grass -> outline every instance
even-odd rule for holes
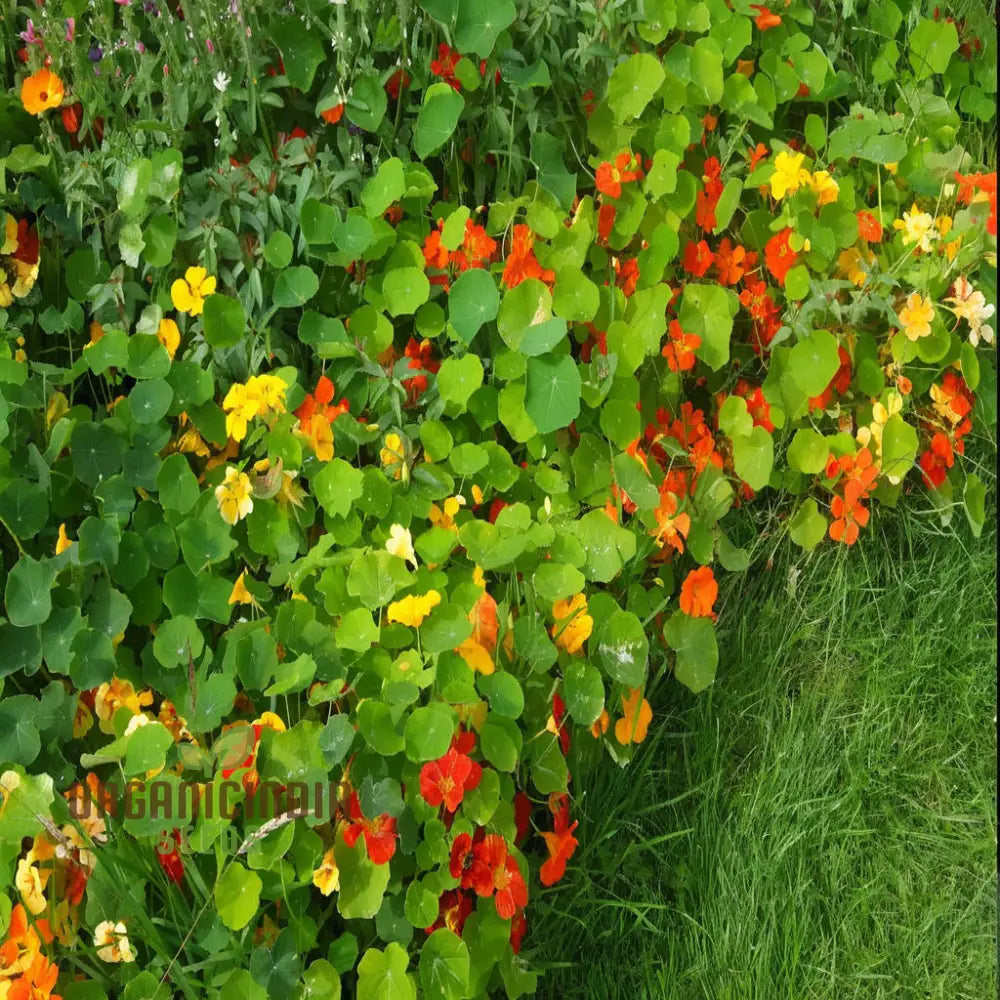
[[[877,519],[852,552],[826,545],[807,557],[782,544],[771,571],[753,570],[727,593],[720,624],[722,663],[714,689],[689,697],[674,684],[660,685],[648,745],[629,773],[606,764],[587,783],[574,785],[582,843],[565,883],[551,892],[532,936],[555,945],[539,996],[639,1000],[882,1000],[981,1000],[996,996],[996,675],[995,536],[973,541],[964,522],[945,532],[899,510]]]

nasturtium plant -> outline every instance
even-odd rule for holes
[[[0,99],[0,779],[0,966],[11,995],[148,998],[300,997],[451,1000],[531,994],[553,954],[531,925],[573,871],[590,814],[579,779],[603,757],[625,768],[657,725],[672,682],[699,693],[715,681],[727,577],[751,570],[764,548],[852,545],[901,505],[980,535],[990,502],[966,445],[995,428],[996,175],[982,160],[984,126],[995,123],[996,43],[989,18],[856,0],[849,18],[829,4],[669,3],[549,9],[541,33],[534,5],[506,0],[226,6],[207,20],[169,4],[19,7]]]

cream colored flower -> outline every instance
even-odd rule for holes
[[[98,958],[107,963],[130,963],[136,960],[128,938],[125,924],[121,921],[117,922],[107,920],[99,923],[94,932],[94,940]]]
[[[248,476],[236,468],[229,465],[224,481],[215,490],[215,495],[220,514],[226,523],[234,525],[251,513],[253,509],[252,485]]]
[[[915,243],[918,249],[925,253],[930,251],[932,242],[938,239],[940,235],[936,227],[934,218],[928,213],[920,211],[915,201],[909,212],[904,212],[902,220],[898,219],[893,222],[894,229],[903,230],[903,243],[905,247]]]
[[[417,559],[414,550],[410,531],[399,524],[393,524],[390,528],[390,536],[385,545],[386,550],[391,554],[412,564],[413,568],[417,569]]]
[[[954,313],[958,318],[966,320],[970,328],[969,341],[974,347],[978,346],[980,339],[991,346],[994,341],[994,330],[985,321],[994,315],[995,307],[992,303],[987,304],[984,294],[973,286],[966,277],[962,276],[956,280],[952,289],[953,295],[944,299],[946,303],[952,303]]]
[[[899,311],[899,318],[905,334],[909,340],[915,341],[930,335],[932,322],[935,314],[933,303],[929,297],[923,297],[917,292],[913,292],[907,297],[905,306]]]

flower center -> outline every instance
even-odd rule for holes
[[[441,777],[438,783],[438,786],[443,795],[447,797],[453,790],[456,784],[453,778],[449,774]]]
[[[42,91],[40,95],[40,98],[43,102],[48,100],[48,94],[46,91]]]
[[[494,886],[497,891],[502,891],[509,887],[511,880],[511,876],[504,865],[494,869],[493,876]]]

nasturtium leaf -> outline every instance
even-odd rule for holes
[[[391,270],[384,277],[382,291],[386,301],[386,309],[392,317],[413,314],[421,305],[427,301],[430,293],[430,283],[423,270],[416,267],[403,267]]]
[[[567,711],[574,721],[581,725],[589,726],[599,717],[604,705],[604,684],[599,671],[584,659],[576,658],[564,670],[564,695]]]
[[[137,379],[153,379],[164,378],[169,372],[171,364],[170,358],[165,348],[159,341],[157,337],[152,335],[139,334],[128,337],[126,370],[129,375]],[[214,296],[210,296],[206,303]]]
[[[552,602],[569,597],[579,592],[583,589],[585,581],[584,575],[575,567],[565,564],[545,561],[535,571],[532,578],[532,582],[537,592],[547,601]]]
[[[271,36],[281,52],[286,77],[292,87],[302,91],[309,91],[317,70],[325,60],[326,55],[321,37],[315,30],[309,30],[297,15],[283,19],[270,26]]]
[[[169,747],[173,745],[173,738],[169,730],[160,723],[155,722],[140,727],[128,737],[125,755],[124,768],[127,775],[138,774],[144,776],[146,772],[158,770],[164,766],[166,754]]]
[[[580,414],[581,379],[575,361],[571,356],[564,355],[559,357],[547,356],[529,358],[527,366],[527,380],[524,407],[540,434],[548,433],[567,426]]]
[[[81,565],[100,564],[107,568],[114,566],[117,561],[120,538],[120,532],[117,523],[91,516],[85,519],[79,527],[79,555]]]
[[[471,634],[472,624],[463,610],[456,605],[445,603],[435,608],[421,626],[422,648],[431,653],[439,653],[457,647]]]
[[[591,281],[579,268],[564,268],[557,272],[553,306],[554,311],[565,320],[579,322],[588,322],[593,319],[598,310],[600,298],[598,286]]]
[[[482,384],[484,372],[482,363],[476,355],[470,353],[459,358],[451,357],[443,362],[437,376],[437,383],[441,398],[463,410],[467,407],[469,398]]]
[[[659,60],[648,52],[633,55],[615,67],[608,84],[607,101],[617,122],[622,123],[634,118],[641,114],[665,79],[665,72]]]
[[[981,536],[985,521],[985,509],[986,489],[981,479],[974,473],[968,473],[963,492],[963,505],[973,534],[977,539]]]
[[[28,766],[36,759],[42,748],[38,730],[32,718],[38,707],[38,700],[28,695],[16,695],[0,700],[0,762],[17,764]],[[5,799],[12,798],[12,793],[5,793]]]
[[[763,426],[752,427],[750,434],[734,436],[732,440],[734,467],[736,474],[754,490],[759,490],[767,485],[773,466],[774,451],[773,438]]]
[[[630,687],[639,687],[644,683],[649,645],[640,621],[634,613],[629,611],[614,610],[600,629],[597,647],[597,660],[612,679]]]
[[[826,534],[828,521],[819,511],[816,501],[812,498],[807,498],[789,520],[789,533],[792,541],[807,551],[811,551],[822,541]]]
[[[281,307],[297,308],[302,306],[315,295],[319,287],[318,277],[312,269],[303,265],[286,268],[279,275],[275,283],[273,298],[274,305]]]
[[[271,235],[264,246],[263,252],[266,262],[276,269],[281,270],[288,266],[292,259],[294,251],[294,245],[290,236],[285,232],[278,230]]]
[[[687,333],[693,333],[700,337],[701,343],[695,354],[715,372],[730,360],[730,339],[734,318],[739,306],[738,298],[732,291],[715,284],[701,284],[689,282],[685,285],[678,317],[682,328]]]
[[[101,480],[109,477],[120,471],[125,446],[124,442],[107,423],[78,423],[73,430],[70,443],[74,472],[77,478],[87,486],[94,487]]]
[[[715,632],[711,619],[704,617],[691,617],[677,610],[668,620],[664,632],[668,644],[676,653],[675,677],[695,694],[708,687],[714,679],[718,663],[718,650]]]
[[[406,972],[409,960],[407,953],[398,942],[390,942],[383,951],[370,947],[362,957],[358,965],[357,1000],[416,1000],[417,994],[414,978]],[[384,866],[388,872],[388,864]]]
[[[153,379],[137,383],[129,395],[129,401],[132,413],[137,422],[141,424],[150,424],[158,421],[167,414],[173,401],[173,391],[167,381],[163,379]],[[211,296],[209,301],[221,296]]]
[[[340,874],[340,890],[337,896],[337,910],[344,919],[369,919],[375,916],[379,909],[390,877],[390,864],[375,865],[368,857],[363,836],[359,839],[353,848],[347,846],[339,834],[334,845],[335,858]],[[399,946],[390,944],[390,949]]]
[[[543,795],[566,792],[568,786],[569,774],[565,758],[561,752],[559,739],[543,732],[531,746],[533,753],[531,771],[532,781],[537,791]]]
[[[342,994],[341,979],[339,973],[330,962],[325,959],[317,959],[310,964],[303,977],[304,987],[302,995],[303,1000],[340,1000]],[[243,994],[239,1000],[252,1000]]]
[[[916,429],[904,419],[901,414],[897,413],[891,416],[883,428],[882,443],[882,472],[891,484],[900,483],[913,465],[918,449],[918,437]]]
[[[239,930],[246,926],[256,913],[259,905],[262,882],[259,876],[234,860],[229,865],[216,883],[213,894],[217,911],[224,924],[232,930]]]
[[[22,628],[43,624],[48,619],[52,609],[51,591],[56,575],[56,566],[46,559],[36,560],[26,554],[21,556],[8,575],[4,593],[4,599],[7,617],[12,625]]]
[[[153,652],[156,659],[162,666],[169,669],[181,666],[187,667],[189,659],[197,660],[204,648],[204,639],[195,621],[191,617],[182,615],[167,620],[159,624],[153,644]]]
[[[26,479],[20,478],[11,480],[0,494],[0,515],[14,534],[20,537],[31,537],[38,533],[46,524],[49,512],[48,493],[43,487]]]
[[[952,56],[959,49],[959,37],[955,26],[951,21],[923,18],[909,35],[909,59],[918,81],[934,74],[941,74],[946,71]]]
[[[334,458],[324,464],[320,472],[312,478],[311,483],[315,497],[323,509],[329,514],[342,517],[347,515],[355,503],[362,496],[364,476],[361,471],[342,459]]]
[[[800,472],[811,475],[819,473],[825,468],[829,452],[829,447],[823,435],[809,427],[804,427],[797,430],[788,449],[788,461],[791,468]]]
[[[376,132],[385,115],[388,105],[387,95],[378,77],[373,74],[367,74],[357,78],[354,82],[347,103],[347,113],[352,123],[370,132]]]
[[[460,937],[447,927],[440,927],[426,939],[420,950],[419,972],[426,1000],[461,1000],[468,995],[470,963],[468,947]]]
[[[395,202],[401,198],[405,190],[405,180],[403,164],[399,158],[394,157],[381,163],[377,172],[368,182],[362,192],[361,199],[367,214],[373,219],[379,218]]]
[[[459,337],[464,343],[469,344],[482,325],[496,318],[500,303],[500,297],[493,277],[484,269],[469,269],[461,275],[451,288],[448,298],[448,318]]]
[[[490,56],[499,36],[516,18],[516,8],[512,0],[471,0],[459,4],[455,29],[455,40],[458,50],[463,53],[473,52],[482,60]]]
[[[455,728],[455,720],[447,707],[440,703],[433,704],[416,708],[408,718],[404,730],[406,755],[411,761],[422,762],[437,759],[448,751]]]
[[[145,158],[137,158],[131,162],[125,170],[118,185],[117,194],[119,207],[126,216],[133,219],[145,216],[150,183],[152,178],[152,162]]]
[[[827,387],[840,366],[837,338],[827,330],[815,330],[806,338],[802,339],[792,347],[789,355],[788,370],[792,379],[799,389],[808,397],[820,395]]]
[[[439,82],[427,87],[414,130],[413,148],[418,158],[423,159],[440,149],[453,133],[465,104],[464,98],[445,82]]]

